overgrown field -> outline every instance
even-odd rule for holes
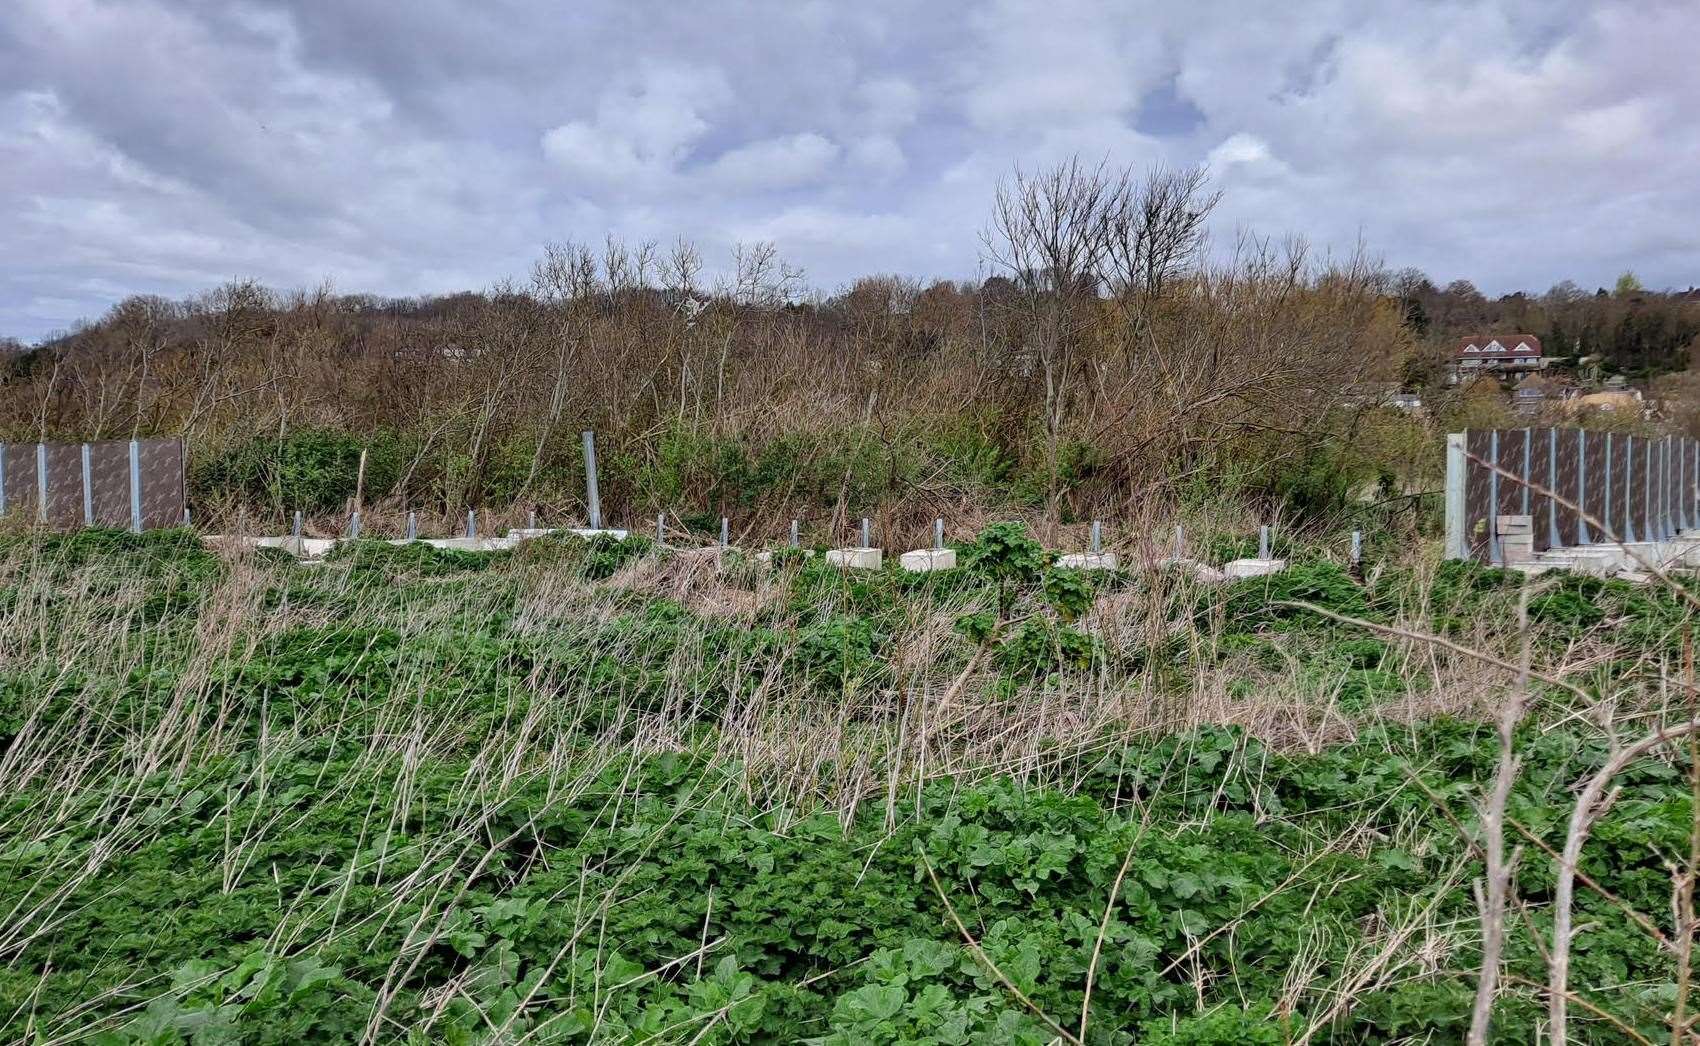
[[[1493,1037],[1523,1043],[1545,1030],[1555,877],[1577,788],[1624,741],[1691,714],[1686,606],[1678,591],[1564,577],[1523,595],[1518,576],[1420,560],[1374,567],[1363,582],[1300,548],[1287,574],[1211,589],[1163,572],[1097,578],[1057,571],[1017,527],[992,527],[963,549],[964,569],[935,575],[844,574],[792,553],[770,567],[724,555],[545,539],[490,556],[361,542],[319,567],[208,553],[187,533],[7,537],[0,547],[0,1019],[8,1042],[418,1042],[1227,1043],[1461,1041],[1469,1024],[1481,954],[1479,814],[1500,756],[1492,717],[1516,685],[1519,600],[1527,600],[1533,712],[1517,731],[1518,769],[1506,808],[1507,849],[1517,850]],[[1630,763],[1583,851],[1570,970],[1570,1036],[1587,1042],[1667,1041],[1687,1002],[1681,913],[1695,863],[1690,752],[1680,744]],[[1318,614],[1309,605],[1385,627],[1380,632]]]

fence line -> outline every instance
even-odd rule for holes
[[[82,526],[126,527],[133,532],[181,525],[186,512],[184,447],[180,438],[74,443],[0,443],[0,515],[19,513],[40,525],[55,529],[72,529]]]
[[[1594,545],[1614,535],[1626,543],[1668,541],[1700,523],[1700,443],[1682,436],[1642,437],[1569,428],[1527,428],[1508,430],[1471,430],[1447,435],[1446,520],[1446,556],[1499,566],[1507,563],[1498,525],[1501,515],[1527,516],[1535,552]],[[1592,516],[1608,533],[1597,533],[1588,521]]]

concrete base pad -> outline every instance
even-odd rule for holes
[[[770,550],[757,553],[755,557],[756,562],[763,564],[771,564],[776,557],[777,552]],[[798,549],[796,550],[786,550],[799,552],[805,558],[809,558],[816,554],[814,549]]]
[[[588,540],[598,537],[606,537],[623,542],[629,537],[629,532],[623,529],[603,528],[599,529],[585,528],[571,528],[568,532],[584,540]]]
[[[882,550],[878,548],[861,548],[854,547],[826,551],[826,564],[849,569],[877,569],[881,567],[883,560]]]
[[[1112,552],[1100,552],[1098,553],[1067,553],[1059,557],[1056,565],[1063,569],[1086,570],[1114,570],[1118,568],[1119,562],[1117,555]]]
[[[1239,579],[1264,576],[1280,572],[1286,569],[1287,561],[1280,559],[1263,559],[1249,558],[1230,562],[1223,567],[1223,574],[1230,579]]]
[[[511,549],[517,544],[517,540],[508,538],[482,538],[459,537],[455,538],[440,538],[418,539],[423,543],[435,548],[464,551],[485,552]]]
[[[956,551],[952,549],[924,549],[905,552],[900,557],[900,564],[904,570],[920,572],[954,569],[957,565]]]

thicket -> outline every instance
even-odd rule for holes
[[[353,542],[321,567],[211,554],[182,533],[0,537],[0,1010],[10,1040],[148,1042],[284,1041],[1053,1042],[1062,1033],[1095,1042],[1221,1043],[1462,1038],[1480,960],[1478,814],[1500,752],[1481,714],[1502,699],[1511,675],[1471,658],[1327,616],[1428,631],[1514,660],[1520,576],[1459,564],[1375,561],[1361,584],[1320,549],[1276,577],[1200,589],[1178,574],[1083,575],[1063,570],[1017,526],[998,526],[959,547],[964,568],[935,575],[846,574],[794,553],[771,567],[719,552],[659,554],[644,543],[545,539],[496,555]],[[1681,677],[1689,612],[1679,592],[1563,577],[1528,600],[1536,663],[1615,707],[1607,721],[1577,715],[1565,689],[1547,685],[1516,739],[1522,768],[1506,806],[1522,846],[1494,1037],[1525,1042],[1539,1032],[1555,876],[1542,847],[1561,847],[1576,783],[1612,757],[1617,732],[1665,714],[1669,679]],[[1672,865],[1692,844],[1691,757],[1680,748],[1632,763],[1585,850],[1572,985],[1600,1012],[1576,1010],[1571,1036],[1600,1043],[1665,1036],[1681,964],[1625,911],[1645,912],[1671,939]]]
[[[86,327],[7,361],[0,393],[0,436],[33,442],[182,434],[189,448],[191,508],[207,524],[347,512],[358,491],[369,510],[541,507],[547,519],[583,518],[579,431],[599,432],[604,507],[612,518],[734,519],[779,534],[793,516],[840,521],[873,514],[922,528],[935,516],[1024,511],[1058,520],[1130,515],[1130,508],[1183,501],[1196,488],[1305,512],[1334,509],[1380,484],[1393,494],[1432,488],[1439,457],[1425,424],[1378,407],[1413,344],[1384,273],[1361,258],[1317,262],[1297,246],[1248,241],[1223,262],[1207,259],[1199,230],[1216,198],[1197,171],[1158,173],[1140,181],[1129,172],[1071,164],[1008,182],[992,205],[986,278],[974,283],[869,277],[833,294],[810,292],[768,245],[740,251],[720,280],[689,245],[549,246],[525,282],[435,299],[387,300],[328,292],[280,294],[242,283],[185,302],[133,297]],[[359,450],[369,451],[364,487],[357,482]]]

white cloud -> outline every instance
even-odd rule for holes
[[[723,153],[710,164],[705,173],[716,184],[735,190],[791,188],[819,181],[828,171],[842,152],[838,145],[819,134],[803,133],[748,143]]]
[[[1225,193],[1218,231],[1302,232],[1323,247],[1365,243],[1394,264],[1419,264],[1441,279],[1467,275],[1490,293],[1570,279],[1591,286],[1632,267],[1654,286],[1700,282],[1699,67],[1688,52],[1700,34],[1700,6],[1689,0],[1299,0],[1279,7],[1249,0],[1135,6],[1108,0],[934,4],[667,5],[597,0],[566,6],[519,0],[499,9],[425,0],[401,10],[385,0],[203,2],[14,0],[0,10],[0,333],[34,337],[100,311],[125,292],[192,294],[231,276],[401,294],[483,285],[522,272],[545,240],[696,237],[712,259],[736,239],[770,238],[825,287],[869,271],[972,276],[992,188],[1001,174],[1071,156],[1137,166],[1208,161]],[[1186,119],[1144,128],[1140,108],[1158,92],[1185,102]]]

